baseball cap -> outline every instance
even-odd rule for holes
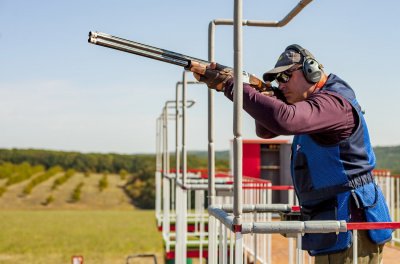
[[[298,64],[302,64],[304,60],[303,55],[297,51],[293,49],[287,49],[291,46],[288,46],[288,47],[279,57],[276,63],[274,68],[267,72],[263,74],[263,77],[264,81],[273,81],[278,73],[283,72],[291,68],[295,65]],[[314,58],[314,57],[308,50],[304,49],[303,48],[304,53],[310,58]]]

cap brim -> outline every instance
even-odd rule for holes
[[[263,74],[263,80],[267,82],[268,81],[270,82],[274,80],[276,75],[281,72],[283,72],[289,69],[295,65],[297,64],[295,63],[292,64],[283,66],[281,66],[277,67]]]

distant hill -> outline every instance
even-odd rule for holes
[[[223,160],[229,160],[229,151],[227,150],[223,151],[216,151],[215,154],[216,159]],[[206,151],[188,151],[188,155],[191,155],[196,156],[202,158],[207,158],[208,156],[208,152]]]
[[[392,174],[400,174],[400,146],[393,146],[383,147],[377,146],[379,147],[374,147],[375,155],[376,153],[377,163],[377,169],[390,169],[392,172]]]

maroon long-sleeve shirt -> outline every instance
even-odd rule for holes
[[[335,93],[327,92],[322,89],[310,95],[306,100],[292,104],[288,104],[282,100],[275,96],[266,96],[261,94],[249,85],[244,83],[243,88],[243,109],[255,119],[256,125],[256,132],[259,137],[266,138],[271,138],[280,135],[310,134],[317,143],[328,145],[335,144],[349,137],[352,133],[358,121],[357,114],[349,102],[341,96]],[[234,82],[232,78],[226,83],[225,90],[225,96],[233,101],[233,90]]]

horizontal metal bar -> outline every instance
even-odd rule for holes
[[[350,222],[352,223],[347,223],[347,226],[348,230],[361,230],[380,229],[399,229],[400,227],[400,222]]]
[[[196,246],[196,245],[200,246],[201,245],[206,246],[208,244],[208,240],[203,240],[200,242],[201,241],[192,240],[188,240],[187,243],[187,245],[191,245]],[[175,246],[176,244],[176,242],[174,241],[170,241],[172,240],[168,241],[169,245]]]
[[[214,216],[216,218],[229,229],[232,231],[233,227],[233,221],[234,217],[233,215],[229,215],[224,211],[223,210],[213,206],[214,205],[212,205],[208,207],[208,211],[210,215]]]
[[[206,179],[198,178],[196,179],[190,179],[186,181],[186,183],[195,184],[207,184],[208,182],[208,180]],[[216,183],[225,184],[226,184],[226,180],[216,180]]]
[[[207,231],[201,232],[191,232],[187,231],[187,235],[190,236],[198,236],[203,235],[203,237],[208,237],[208,233]],[[176,233],[171,232],[171,235],[169,236],[173,237],[171,238],[176,237]]]
[[[264,234],[278,233],[283,234],[325,233],[332,233],[347,232],[347,225],[346,221],[286,221],[284,222],[249,222],[241,224],[241,234],[251,234],[253,233]],[[215,217],[223,224],[231,230],[233,229],[233,221],[234,217],[221,209],[217,206],[211,205],[208,209],[209,214]]]
[[[206,184],[184,184],[179,180],[176,181],[177,185],[182,188],[188,190],[208,190],[208,185]],[[229,191],[233,189],[233,185],[220,184],[215,186],[216,190],[218,190]]]
[[[284,234],[303,233],[333,233],[346,232],[347,230],[346,222],[344,221],[287,221],[283,222],[264,222],[242,223],[242,234],[255,233],[262,234],[279,233]]]
[[[279,213],[281,212],[286,213],[291,211],[292,206],[287,204],[244,204],[243,207],[243,213],[259,212],[260,213]],[[217,208],[219,208],[229,213],[233,212],[233,205],[231,204],[226,204],[222,205],[213,205]]]
[[[278,21],[270,21],[248,20],[243,20],[242,23],[243,26],[267,27],[282,27],[286,25],[303,9],[313,0],[301,0],[284,18]],[[233,20],[231,19],[216,19],[212,21],[216,25],[233,25]]]
[[[176,178],[175,174],[163,174],[163,177],[170,179],[175,179]]]

